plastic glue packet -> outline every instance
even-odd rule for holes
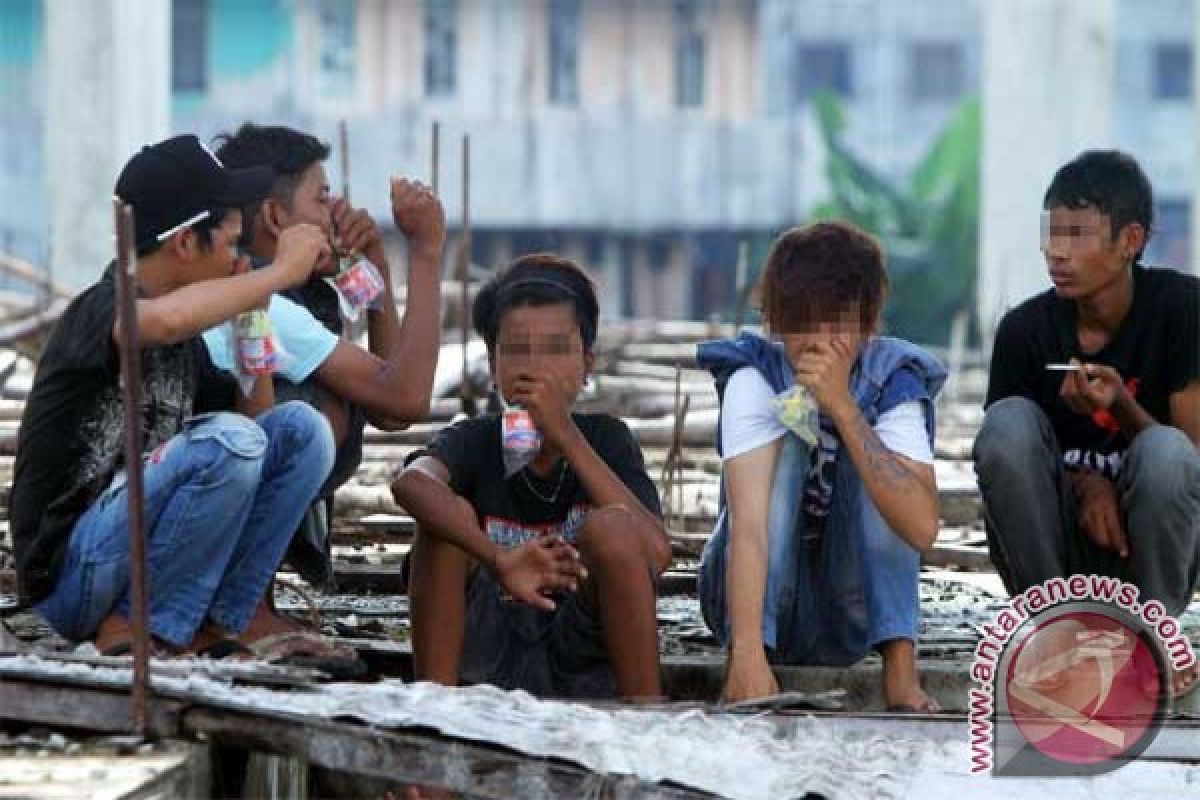
[[[279,369],[282,352],[274,333],[267,311],[263,309],[254,309],[239,314],[230,321],[233,336],[229,337],[234,350],[233,359],[237,381],[244,394],[249,395],[253,388],[254,381],[260,376],[273,374]]]
[[[817,406],[809,390],[799,385],[792,387],[778,395],[772,401],[773,407],[781,424],[800,438],[812,449],[817,444],[819,422]]]
[[[529,412],[522,407],[514,405],[502,412],[501,421],[501,439],[505,478],[510,478],[533,461],[540,449],[543,441],[542,435],[535,426]]]
[[[337,274],[324,278],[337,292],[341,311],[344,317],[351,321],[356,321],[365,310],[375,307],[385,287],[383,279],[376,267],[367,260],[350,256],[339,257],[339,269]]]

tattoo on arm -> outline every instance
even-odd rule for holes
[[[856,414],[854,422],[855,430],[861,440],[868,470],[893,488],[907,492],[922,488],[918,480],[909,468],[889,449],[881,442],[876,433],[861,414]]]

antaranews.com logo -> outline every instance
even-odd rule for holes
[[[1190,668],[1197,659],[1180,626],[1157,600],[1139,603],[1139,588],[1113,577],[1077,575],[1052,579],[1011,598],[994,622],[984,626],[984,635],[975,650],[969,716],[972,774],[990,770],[997,776],[1066,776],[1095,775],[1119,768],[1144,752],[1158,732],[1171,702],[1172,670]]]

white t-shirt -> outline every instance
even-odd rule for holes
[[[721,416],[721,438],[724,460],[728,460],[773,441],[786,433],[787,429],[778,419],[771,403],[776,394],[758,370],[753,367],[742,367],[730,377],[724,394]],[[873,427],[881,442],[892,452],[918,462],[932,465],[934,460],[925,430],[924,413],[921,402],[909,401],[901,404],[881,415]]]
[[[302,383],[331,355],[338,342],[338,337],[328,329],[304,307],[281,295],[273,295],[268,306],[268,314],[281,354],[278,374],[293,383]],[[202,335],[214,366],[229,372],[233,371],[233,345],[231,341],[231,324],[225,323],[205,331]]]

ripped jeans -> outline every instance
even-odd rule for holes
[[[149,628],[155,637],[177,647],[187,646],[206,618],[237,634],[245,629],[264,594],[303,515],[333,466],[334,446],[330,427],[322,415],[304,403],[289,401],[252,420],[234,413],[206,414],[187,419],[183,430],[145,459],[143,476],[147,547]],[[75,524],[55,590],[35,608],[59,634],[76,641],[90,638],[109,613],[129,614],[129,539],[128,498],[125,472],[121,472]]]

